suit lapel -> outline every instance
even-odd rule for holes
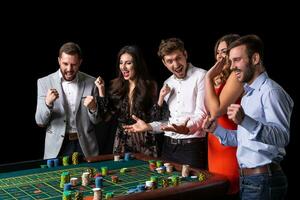
[[[58,104],[61,105],[61,108],[63,111],[66,110],[65,105],[65,95],[62,88],[61,79],[59,75],[59,71],[58,70],[56,74],[55,72],[55,76],[52,78],[54,79],[53,83],[54,87],[57,91],[59,95],[59,98],[57,99],[60,103]]]
[[[86,98],[83,95],[84,90],[85,86],[85,83],[83,78],[80,73],[79,71],[78,74],[78,91],[76,99],[75,110],[76,115],[78,110],[78,109],[81,102],[82,98]]]

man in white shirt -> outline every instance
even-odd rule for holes
[[[165,135],[164,139],[162,157],[167,160],[184,164],[188,164],[194,167],[203,168],[207,168],[207,145],[205,132],[202,131],[201,126],[203,121],[206,116],[206,112],[204,104],[204,79],[206,71],[202,69],[194,67],[192,64],[187,62],[188,54],[184,47],[184,43],[178,38],[171,38],[161,41],[159,48],[158,55],[162,60],[163,63],[172,74],[165,82],[161,92],[164,96],[164,100],[168,105],[170,113],[169,118],[161,121],[157,121],[147,124],[136,116],[132,117],[138,122],[135,124],[123,127],[129,132],[151,131],[158,132],[165,131]]]
[[[98,93],[94,83],[95,78],[79,71],[82,60],[81,48],[75,43],[70,42],[65,44],[60,48],[58,60],[60,68],[59,70],[38,80],[38,90],[37,107],[35,117],[37,124],[42,127],[46,127],[46,133],[44,159],[54,158],[60,156],[70,155],[74,152],[78,152],[87,157],[98,155],[98,145],[95,133],[95,128],[94,124],[98,123],[100,120],[97,110],[97,105],[95,99]]]

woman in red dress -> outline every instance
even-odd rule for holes
[[[224,128],[229,129],[237,129],[236,124],[227,118],[227,108],[230,104],[239,102],[243,92],[243,85],[239,82],[234,74],[230,70],[230,64],[227,58],[227,49],[228,45],[239,37],[239,35],[234,34],[230,34],[224,36],[218,40],[215,46],[215,51],[216,63],[207,73],[205,79],[205,101],[206,107],[211,117],[217,119],[219,124]],[[210,172],[212,172],[225,175],[230,180],[230,187],[228,193],[228,198],[237,198],[239,190],[239,169],[236,157],[236,147],[224,146],[222,145],[217,137],[210,132],[208,135],[208,168]]]

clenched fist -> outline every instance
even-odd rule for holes
[[[97,108],[96,100],[95,99],[93,96],[86,96],[86,98],[84,100],[84,106],[88,108],[91,112],[95,112]]]
[[[48,107],[52,107],[53,106],[53,102],[57,99],[59,98],[59,94],[58,94],[57,90],[52,88],[53,89],[48,89],[47,94],[45,100],[45,102]]]
[[[97,86],[99,92],[99,96],[101,97],[104,97],[105,95],[105,83],[103,79],[99,76],[96,80],[95,83],[96,87]]]
[[[170,93],[171,89],[168,85],[169,84],[166,84],[161,88],[158,101],[158,105],[161,106],[162,106],[164,99],[165,96]]]

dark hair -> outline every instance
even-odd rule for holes
[[[133,59],[133,67],[135,71],[136,86],[133,92],[133,99],[134,103],[132,105],[132,111],[134,112],[140,110],[145,111],[143,112],[148,112],[152,105],[153,101],[156,97],[156,84],[154,81],[150,81],[146,63],[143,57],[141,50],[136,46],[124,46],[119,52],[117,58],[117,66],[118,74],[117,78],[113,79],[110,84],[110,88],[109,93],[117,109],[120,109],[121,105],[123,99],[127,97],[129,92],[129,82],[123,78],[123,76],[119,68],[120,60],[121,55],[127,53],[131,55]]]
[[[81,57],[82,59],[82,53],[81,49],[78,44],[77,44],[73,42],[70,42],[63,44],[60,49],[59,52],[59,57],[61,57],[62,53],[65,53],[71,55],[78,55],[80,59]]]
[[[224,41],[227,45],[227,47],[234,41],[238,39],[239,37],[240,39],[240,35],[236,34],[228,34],[226,35],[225,35],[218,39],[218,40],[215,45],[214,50],[215,55],[217,55],[217,50],[220,43]]]
[[[159,49],[157,53],[160,58],[163,59],[165,55],[169,54],[176,50],[179,50],[183,52],[185,51],[184,43],[181,39],[177,38],[170,38],[168,39],[162,40],[159,46]]]
[[[214,49],[214,54],[216,57],[217,53],[218,47],[220,43],[224,41],[227,45],[227,49],[228,48],[229,45],[240,37],[238,34],[229,34],[222,36],[216,43]],[[231,71],[230,67],[223,69],[219,75],[218,76],[221,80],[222,83],[226,82],[231,73]],[[228,50],[227,50],[227,54],[228,54]],[[228,63],[226,64],[229,64],[229,60]]]
[[[228,49],[229,51],[233,48],[238,46],[245,45],[246,47],[247,54],[249,58],[250,59],[251,59],[253,54],[256,53],[258,53],[260,56],[261,63],[263,60],[263,54],[264,46],[262,40],[256,35],[246,35],[241,37],[229,45]]]

